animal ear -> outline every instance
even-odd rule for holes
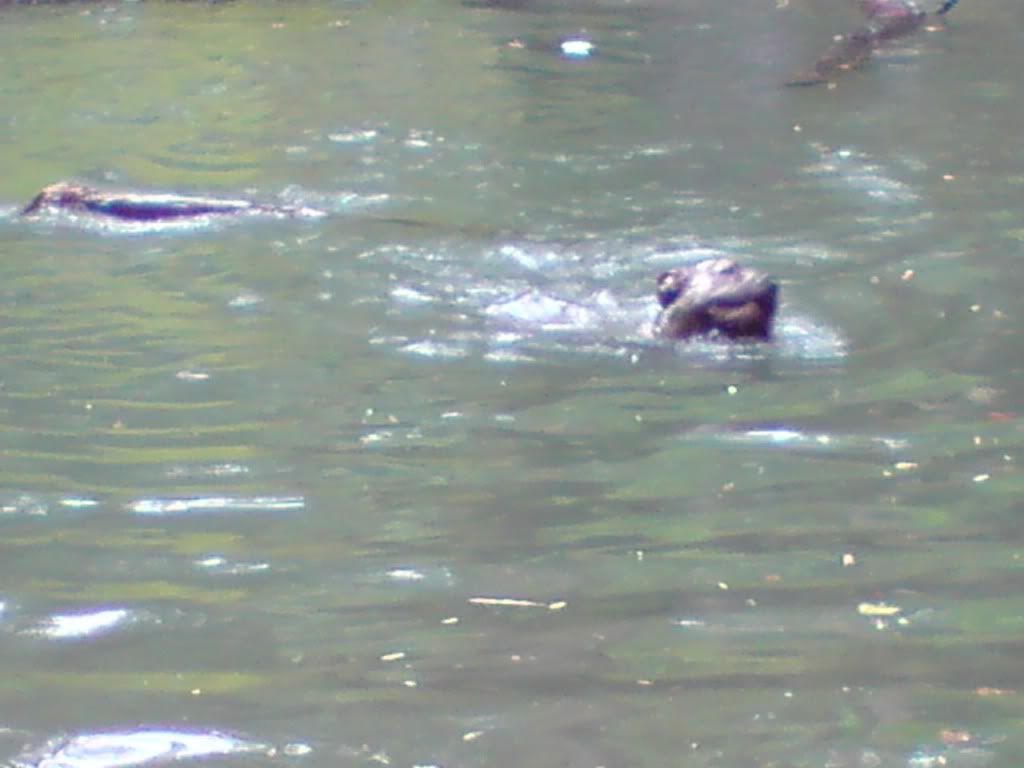
[[[656,279],[657,293],[657,297],[660,305],[664,308],[670,306],[682,293],[684,282],[676,271],[667,271],[660,274]]]

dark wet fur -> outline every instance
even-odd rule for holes
[[[716,335],[729,340],[766,340],[770,338],[777,305],[778,287],[767,275],[751,268],[741,266],[728,259],[711,259],[664,272],[657,279],[657,297],[662,309],[656,322],[657,333],[669,338],[684,339],[696,336]]]

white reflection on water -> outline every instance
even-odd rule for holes
[[[818,450],[840,450],[859,449],[868,451],[879,450],[887,452],[894,452],[909,447],[910,442],[903,438],[888,436],[870,436],[844,435],[838,436],[827,433],[814,433],[779,427],[766,426],[735,432],[722,432],[711,435],[699,429],[691,435],[697,439],[712,437],[716,440],[747,444],[807,448]]]
[[[777,320],[772,340],[767,343],[735,344],[712,340],[695,339],[675,343],[679,352],[689,358],[717,360],[762,359],[776,358],[801,360],[821,364],[838,363],[846,357],[847,353],[845,340],[836,330],[824,324],[812,322],[808,317],[786,315]]]
[[[217,463],[208,465],[173,465],[167,468],[164,473],[166,477],[177,478],[224,477],[232,477],[251,474],[251,468],[245,465],[230,463]]]
[[[586,306],[552,297],[535,290],[532,290],[513,298],[492,305],[483,309],[486,316],[502,319],[513,323],[532,324],[539,330],[547,331],[572,330],[583,330],[597,326],[602,318],[602,314]],[[609,312],[614,310],[615,306],[605,292],[594,297],[599,306],[606,307]]]
[[[138,499],[127,504],[126,509],[134,514],[158,516],[162,515],[193,514],[209,512],[268,512],[291,511],[305,509],[305,497],[297,496],[234,497],[228,496],[208,496],[203,497],[177,498],[173,499],[153,498]]]
[[[264,302],[264,298],[259,294],[252,292],[248,292],[237,295],[228,302],[228,306],[233,309],[248,309],[258,306]]]
[[[363,129],[361,130],[353,130],[328,134],[328,140],[335,143],[352,144],[369,142],[376,138],[378,134],[378,130],[372,129]]]
[[[168,234],[181,234],[205,230],[217,229],[254,214],[247,213],[237,216],[220,215],[185,217],[160,221],[129,221],[99,216],[85,216],[61,212],[46,217],[44,226],[65,227],[105,235],[122,236]],[[313,218],[315,214],[309,210],[296,215],[305,218]]]
[[[93,499],[82,497],[67,497],[60,500],[60,505],[67,508],[76,509],[92,508],[98,506],[99,502]]]
[[[43,501],[29,494],[21,494],[16,497],[0,504],[0,514],[8,515],[13,514],[28,516],[44,516],[48,514],[48,505]]]
[[[197,567],[214,574],[235,576],[269,572],[271,568],[270,563],[260,562],[233,562],[222,556],[211,556],[194,562]]]
[[[418,570],[407,568],[396,568],[387,572],[387,577],[395,581],[421,581],[426,578],[425,574]]]
[[[30,493],[20,493],[8,498],[0,498],[0,514],[44,517],[48,515],[52,507],[57,506],[65,509],[74,510],[91,509],[99,506],[99,502],[92,498],[77,496],[68,496],[57,498],[50,497],[49,499]]]
[[[397,566],[390,569],[381,574],[372,574],[366,579],[370,583],[378,583],[382,581],[393,584],[420,585],[431,588],[438,587],[447,589],[451,587],[457,582],[454,573],[446,566],[435,565],[422,567],[410,566]]]
[[[407,344],[401,348],[405,352],[425,357],[434,358],[452,359],[465,357],[469,351],[454,344],[426,340]]]
[[[436,298],[424,292],[408,286],[398,286],[391,291],[392,297],[400,302],[413,304],[432,303]]]
[[[875,201],[896,204],[907,204],[917,202],[921,197],[911,186],[889,175],[883,165],[861,151],[845,147],[831,148],[818,143],[812,143],[811,147],[819,155],[819,160],[802,168],[804,174],[816,177],[820,180],[834,179],[844,186]]]
[[[164,729],[81,734],[73,737],[56,739],[15,759],[12,764],[18,768],[122,768],[147,764],[251,752],[267,752],[268,746],[243,740],[214,731],[179,731]]]
[[[28,634],[37,634],[53,639],[79,639],[104,633],[134,620],[133,612],[120,608],[70,614],[59,614],[51,616],[39,627],[29,630]]]

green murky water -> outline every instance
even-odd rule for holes
[[[1016,5],[963,1],[941,27],[896,45],[830,90],[777,87],[856,21],[856,10],[825,2],[542,3],[494,9],[437,3],[138,3],[3,7],[0,41],[4,178],[0,296],[0,752],[6,765],[99,768],[190,758],[212,764],[515,766],[1015,766],[1022,752],[1019,652],[1024,629],[1020,361],[1021,150]],[[778,276],[784,296],[777,342],[753,348],[661,344],[648,338],[655,273],[708,252],[732,255]],[[119,232],[20,220],[13,213],[42,186],[65,177],[112,187],[172,190],[316,205],[332,215],[315,221],[257,220],[190,231]],[[591,58],[559,58],[558,42],[579,36],[595,43]]]

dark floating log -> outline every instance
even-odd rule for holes
[[[813,69],[786,82],[786,86],[808,86],[829,82],[842,73],[862,66],[881,43],[912,34],[924,25],[928,14],[912,0],[859,0],[860,8],[867,18],[866,23],[838,39],[829,51],[816,62]],[[945,14],[957,4],[958,0],[945,0],[935,14],[940,15]]]
[[[162,193],[109,192],[86,186],[67,182],[58,182],[44,188],[21,212],[22,216],[31,217],[47,212],[80,213],[124,221],[149,223],[225,216],[260,215],[287,217],[316,217],[327,215],[324,211],[304,207],[262,204],[242,199],[229,199]]]

